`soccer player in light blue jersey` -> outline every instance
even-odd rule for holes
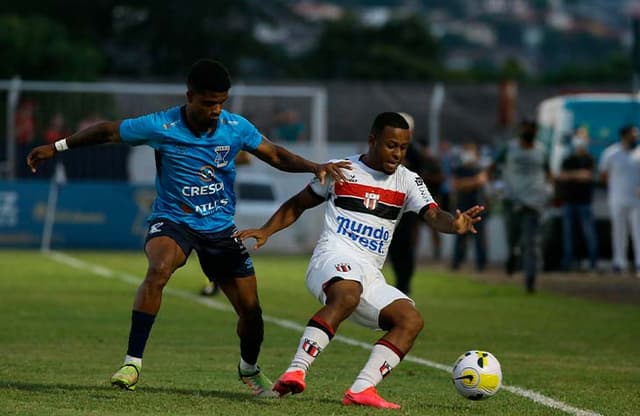
[[[349,162],[317,164],[294,154],[268,140],[246,118],[223,110],[232,82],[226,69],[220,62],[203,59],[194,64],[188,76],[185,105],[129,119],[101,122],[54,143],[35,147],[27,157],[27,163],[34,173],[39,163],[69,149],[97,144],[122,142],[132,145],[149,145],[156,152],[156,197],[149,220],[149,226],[144,249],[148,262],[146,276],[136,292],[132,314],[127,354],[123,365],[111,378],[112,385],[134,391],[138,382],[145,346],[161,303],[163,289],[176,269],[184,265],[193,249],[197,252],[202,270],[209,279],[216,282],[232,304],[238,315],[237,330],[240,340],[240,359],[238,370],[241,379],[256,396],[270,396],[272,384],[260,370],[257,363],[264,332],[253,262],[242,242],[231,235],[235,232],[234,217],[236,198],[234,191],[235,169],[235,156],[242,150],[248,151],[275,168],[289,172],[313,172],[322,183],[327,175],[338,181],[345,180],[341,168],[349,168]]]

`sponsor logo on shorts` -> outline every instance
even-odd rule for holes
[[[346,263],[340,263],[335,265],[335,269],[339,272],[348,272],[352,269],[351,268],[350,264]]]
[[[317,357],[322,350],[316,342],[311,340],[305,337],[302,348],[306,353],[312,357]]]
[[[152,224],[150,227],[149,234],[152,234],[157,233],[161,231],[161,227],[164,225],[164,222],[159,222]]]

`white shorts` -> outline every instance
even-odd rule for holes
[[[381,329],[378,321],[381,310],[396,300],[405,299],[415,304],[413,300],[396,288],[387,283],[381,271],[367,262],[362,261],[348,253],[326,252],[318,255],[314,255],[310,261],[306,277],[307,288],[322,304],[326,303],[325,285],[332,279],[336,277],[346,280],[360,281],[363,289],[360,299],[360,303],[350,317],[351,320],[363,326],[373,329]]]

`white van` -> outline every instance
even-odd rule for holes
[[[579,93],[555,96],[544,100],[539,104],[537,117],[538,127],[537,139],[545,145],[549,155],[549,166],[553,175],[558,175],[563,161],[571,152],[571,138],[578,127],[586,127],[590,137],[589,151],[597,163],[606,147],[618,141],[620,128],[626,125],[633,124],[640,126],[640,100],[638,95],[622,93]],[[610,227],[608,206],[606,202],[606,189],[598,185],[594,191],[593,209],[598,237],[600,258],[610,258]],[[562,250],[561,239],[556,237],[561,234],[560,212],[550,208],[543,238],[543,247],[546,269],[552,269],[559,264],[559,257]],[[578,257],[585,254],[584,244],[579,231],[576,235],[575,245]]]
[[[598,161],[603,150],[608,146],[618,140],[619,129],[625,125],[632,124],[640,125],[640,98],[636,95],[621,93],[580,93],[557,96],[543,100],[539,105],[537,121],[539,126],[538,137],[547,147],[550,157],[550,167],[553,174],[559,172],[563,160],[570,153],[571,137],[576,129],[583,126],[587,128],[591,139],[589,149],[590,153]]]

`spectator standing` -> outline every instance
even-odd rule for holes
[[[573,152],[563,161],[560,173],[557,178],[558,193],[563,203],[562,229],[563,233],[563,251],[562,270],[570,271],[574,263],[573,224],[579,224],[583,235],[589,260],[589,267],[592,272],[596,272],[598,257],[598,245],[592,206],[594,186],[595,160],[589,153],[589,141],[588,130],[584,127],[579,127],[572,140],[572,146]]]
[[[540,225],[540,218],[547,201],[547,181],[549,177],[549,171],[544,150],[541,145],[534,143],[538,125],[533,121],[525,120],[520,123],[519,127],[518,138],[512,141],[496,155],[491,171],[495,170],[498,165],[502,165],[502,175],[504,183],[504,198],[503,203],[507,233],[508,257],[506,265],[507,273],[512,274],[516,269],[518,263],[517,258],[521,257],[525,275],[525,287],[528,293],[534,293],[538,266],[538,261]]]
[[[64,115],[60,112],[56,112],[51,118],[47,127],[44,134],[44,139],[45,143],[49,144],[53,144],[58,140],[64,138],[70,134],[66,127]]]
[[[424,162],[420,173],[427,187],[438,204],[444,211],[448,211],[448,191],[446,195],[442,193],[445,177],[440,159],[430,151],[429,146],[424,146],[423,153]],[[433,249],[433,258],[437,260],[441,258],[442,249],[441,248],[442,244],[440,234],[434,230],[430,229],[431,240]],[[446,197],[446,201],[442,200]]]
[[[290,109],[277,113],[275,117],[275,124],[272,135],[274,140],[291,143],[299,143],[304,141],[305,137],[305,126],[299,119],[299,115],[297,111]]]
[[[33,101],[27,100],[23,100],[18,105],[16,110],[14,122],[15,128],[16,155],[16,160],[23,161],[31,149],[35,138],[36,125],[35,114],[35,105]],[[32,176],[29,169],[22,163],[16,163],[16,176],[21,177],[28,177]]]
[[[612,248],[613,254],[613,273],[620,273],[626,270],[628,265],[627,253],[629,230],[633,241],[636,277],[640,277],[640,150],[635,149],[638,141],[639,132],[637,126],[628,125],[621,128],[619,133],[620,141],[605,149],[599,163],[599,169],[602,181],[608,186],[608,203],[610,211]]]
[[[53,144],[58,140],[62,139],[70,134],[66,127],[64,115],[60,112],[56,112],[51,117],[44,133],[44,142],[47,144]],[[45,164],[38,170],[39,176],[50,178],[55,173],[55,164]]]
[[[478,149],[474,142],[463,143],[460,155],[460,164],[452,170],[452,186],[454,194],[452,200],[456,208],[464,211],[476,205],[486,206],[485,189],[487,182],[487,175],[480,163]],[[475,247],[475,270],[479,272],[484,271],[487,261],[485,227],[487,210],[483,216],[485,220],[476,224],[477,233],[472,236],[465,234],[459,234],[455,236],[451,268],[458,269],[464,260],[466,255],[468,237],[473,238]]]

